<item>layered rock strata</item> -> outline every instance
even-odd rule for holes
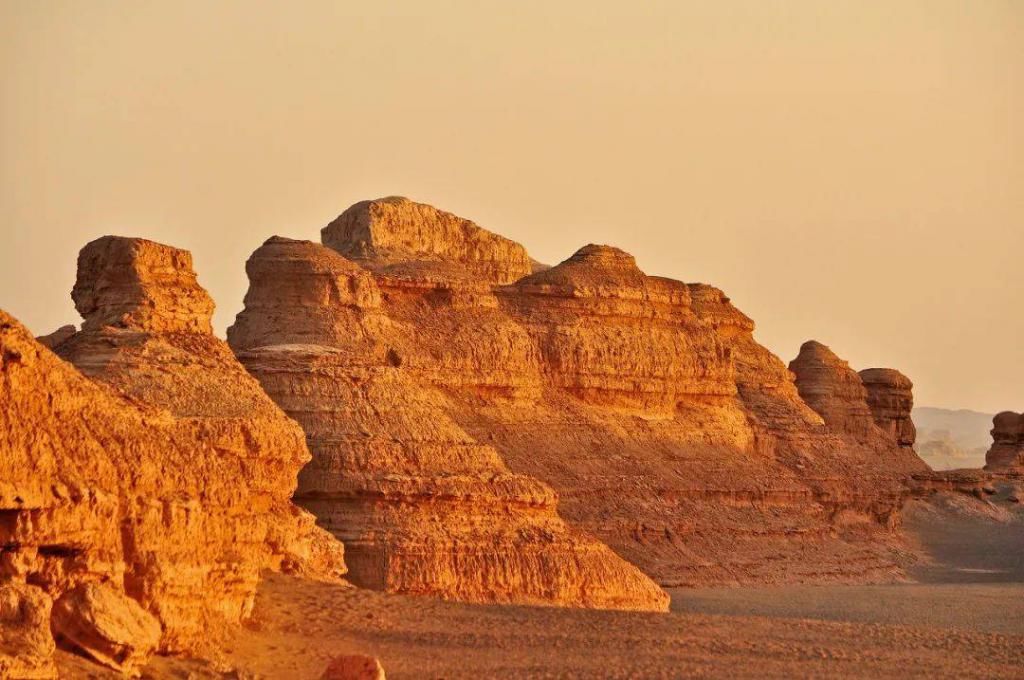
[[[406,270],[413,278],[423,278],[433,272],[440,278],[467,275],[472,278],[496,284],[510,283],[532,272],[535,266],[522,245],[483,229],[471,221],[433,207],[398,196],[357,203],[349,208],[322,230],[322,242],[352,260],[397,276]]]
[[[997,414],[994,418],[992,431],[993,443],[986,455],[985,469],[994,472],[1001,472],[1024,473],[1024,415],[1009,411]]]
[[[821,416],[830,429],[860,438],[868,438],[876,433],[875,419],[868,402],[868,392],[860,375],[828,347],[811,339],[801,346],[798,356],[790,363],[789,368],[795,376],[796,384],[800,397]]]
[[[902,447],[913,447],[916,439],[916,429],[911,417],[913,406],[913,382],[897,370],[884,368],[872,368],[860,371],[859,375],[867,391],[867,403],[877,426],[891,437]]]
[[[836,363],[817,371],[829,390],[852,388],[835,400],[821,388],[817,403],[833,402],[826,419],[807,405],[785,364],[753,340],[753,323],[717,288],[645,275],[629,255],[613,247],[589,245],[555,268],[534,267],[522,248],[471,229],[450,229],[452,215],[403,200],[387,199],[355,205],[321,232],[328,249],[273,238],[250,259],[247,305],[229,332],[229,343],[274,399],[304,426],[315,458],[300,479],[300,499],[350,545],[354,572],[358,546],[372,536],[379,543],[371,565],[388,563],[380,556],[409,551],[398,511],[359,496],[406,498],[419,488],[407,478],[447,479],[505,469],[554,486],[562,515],[665,584],[831,579],[864,580],[892,578],[897,572],[890,529],[897,521],[906,476],[927,466],[876,426],[860,376]],[[517,507],[551,507],[547,493],[522,481],[509,486]],[[413,516],[415,505],[393,506]],[[416,493],[432,502],[436,491]]]
[[[135,600],[160,623],[160,651],[181,651],[199,648],[224,624],[237,622],[250,614],[261,570],[268,568],[331,577],[344,573],[340,544],[314,525],[313,517],[290,503],[298,469],[310,459],[301,429],[280,411],[236,360],[225,344],[208,333],[213,302],[196,282],[187,252],[147,241],[106,237],[83,248],[74,299],[85,320],[83,329],[54,346],[67,363],[31,338],[19,322],[0,312],[0,405],[0,467],[9,473],[0,478],[0,578],[39,585],[56,600],[84,584],[103,583]]]
[[[250,282],[245,308],[227,334],[239,357],[273,399],[304,427],[314,460],[301,472],[295,500],[316,514],[321,524],[344,541],[353,583],[394,592],[429,594],[468,601],[540,603],[612,608],[664,610],[669,599],[654,583],[599,542],[568,526],[558,517],[556,494],[536,479],[510,472],[488,440],[473,437],[447,414],[447,397],[426,377],[463,376],[459,369],[477,353],[495,358],[530,347],[524,331],[489,325],[492,342],[453,346],[446,357],[425,352],[425,331],[388,316],[390,306],[432,304],[447,306],[445,289],[400,278],[376,277],[323,245],[274,237],[257,250],[246,264]]]

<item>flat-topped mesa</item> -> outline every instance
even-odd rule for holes
[[[323,245],[272,238],[252,254],[247,264],[250,284],[245,306],[227,335],[238,356],[271,397],[304,428],[313,459],[300,474],[295,500],[316,515],[320,524],[345,542],[350,579],[358,585],[393,592],[434,595],[457,600],[663,610],[669,599],[654,583],[600,542],[566,525],[557,514],[557,497],[549,486],[525,475],[511,473],[492,446],[471,436],[447,414],[448,397],[436,389],[435,383],[481,389],[531,385],[538,372],[527,334],[499,313],[496,301],[481,307],[453,306],[450,291],[417,286],[382,288],[394,281],[392,272],[372,274]]]
[[[860,376],[843,360],[822,343],[812,340],[803,344],[797,357],[790,363],[789,368],[796,376],[796,384],[800,397],[821,416],[830,429],[860,438],[868,438],[876,433],[873,414],[868,405],[868,393]]]
[[[457,278],[464,276],[497,285],[507,284],[532,273],[534,265],[523,246],[480,227],[468,219],[401,197],[390,197],[356,203],[320,231],[322,243],[345,256],[374,270],[404,278]]]
[[[867,392],[867,402],[876,423],[880,428],[896,441],[897,445],[907,448],[913,447],[916,439],[916,429],[911,417],[913,406],[913,382],[896,369],[882,368],[871,368],[858,372]]]
[[[198,283],[192,267],[192,255],[187,251],[139,238],[104,236],[89,243],[80,252],[78,260],[78,275],[72,294],[76,308],[84,319],[83,330],[92,330],[107,326],[158,332],[187,332],[212,333],[211,319],[214,308],[213,299]]]
[[[993,443],[986,455],[985,471],[1001,472],[1024,473],[1024,414],[1020,414],[1007,410],[996,415],[993,420],[993,428],[991,432]]]

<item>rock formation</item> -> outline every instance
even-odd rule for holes
[[[821,416],[830,429],[860,438],[867,438],[875,433],[874,416],[868,404],[868,393],[860,375],[826,346],[812,339],[803,344],[797,357],[790,363],[789,368],[795,375],[797,388],[802,399]]]
[[[79,254],[77,279],[71,294],[76,308],[85,320],[82,330],[97,330],[107,326],[130,328],[154,332],[192,332],[212,334],[211,319],[215,304],[208,294],[197,282],[190,252],[145,240],[106,236],[89,243]]]
[[[510,472],[488,440],[474,438],[445,413],[446,397],[423,376],[465,376],[457,369],[473,356],[458,356],[455,351],[501,354],[530,347],[523,331],[505,337],[499,325],[488,330],[511,346],[494,343],[451,347],[449,356],[431,355],[425,336],[429,331],[390,318],[383,305],[423,305],[436,296],[438,306],[447,304],[444,286],[410,278],[378,278],[323,245],[274,237],[257,250],[246,264],[250,285],[245,308],[227,334],[240,359],[280,406],[304,426],[314,459],[301,473],[295,500],[318,515],[321,524],[344,541],[351,580],[358,585],[397,592],[432,594],[469,601],[543,603],[615,608],[664,610],[669,599],[656,585],[597,541],[567,526],[557,515],[555,493],[537,480]]]
[[[432,270],[440,279],[466,276],[496,284],[510,283],[532,272],[534,266],[525,249],[519,244],[488,231],[465,219],[424,204],[416,203],[402,197],[389,197],[383,199],[361,202],[353,205],[322,230],[322,242],[352,260],[398,276],[414,262],[416,266],[408,273],[414,278],[427,278]]]
[[[0,578],[39,586],[59,603],[88,584],[101,584],[136,601],[160,623],[160,651],[191,650],[203,645],[224,623],[238,622],[250,613],[260,571],[267,568],[331,577],[344,572],[340,545],[314,526],[313,518],[290,503],[298,470],[309,458],[301,429],[274,405],[221,341],[209,334],[211,299],[196,282],[188,253],[144,240],[105,237],[83,248],[74,299],[85,320],[82,330],[54,347],[69,364],[35,341],[18,322],[0,311],[0,467],[7,472],[0,480]],[[61,608],[59,631],[81,630],[87,624],[84,607]],[[112,598],[87,598],[96,621]]]
[[[455,216],[399,198],[358,203],[321,231],[325,247],[272,238],[247,263],[251,286],[228,342],[277,403],[303,425],[315,460],[301,474],[298,498],[333,532],[345,539],[355,579],[387,588],[490,600],[543,577],[560,559],[542,563],[524,583],[513,558],[465,556],[450,550],[441,569],[423,548],[459,538],[463,545],[507,545],[472,527],[472,542],[458,535],[473,502],[510,516],[518,536],[538,540],[537,516],[554,523],[554,496],[543,481],[558,492],[560,514],[665,584],[823,579],[873,580],[896,575],[891,532],[904,494],[903,478],[927,466],[876,426],[862,381],[845,363],[813,346],[819,383],[803,400],[787,366],[753,340],[753,323],[717,288],[645,275],[629,255],[613,247],[589,245],[555,268],[534,266],[523,248]],[[501,586],[485,594],[451,591],[452,574],[482,574],[494,582],[493,562],[500,564]],[[547,529],[556,545],[563,529]],[[509,554],[530,555],[521,546]]]
[[[916,439],[916,429],[910,415],[913,408],[912,381],[897,370],[884,368],[871,368],[858,372],[867,392],[867,402],[876,424],[902,447],[913,447]]]
[[[42,589],[28,584],[8,581],[0,583],[0,679],[49,680],[57,678],[57,671],[52,656],[55,651],[55,644],[50,628],[52,600]]]
[[[77,328],[71,324],[62,326],[52,333],[35,338],[39,343],[48,348],[51,349],[67,340],[77,332]]]
[[[54,633],[65,644],[102,664],[129,676],[136,676],[160,644],[161,628],[159,621],[137,602],[116,589],[98,583],[84,583],[62,595],[54,604],[50,626]]]
[[[1024,414],[1007,411],[996,415],[993,420],[993,428],[991,432],[993,443],[986,455],[985,469],[994,472],[1007,472],[1024,473]]]

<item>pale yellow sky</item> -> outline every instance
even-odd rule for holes
[[[317,240],[319,228],[356,200],[398,193],[459,213],[526,245],[534,257],[554,264],[588,242],[611,243],[632,252],[646,272],[721,286],[758,323],[757,337],[788,362],[808,337],[827,343],[856,367],[896,366],[915,380],[918,404],[993,410],[1024,409],[1024,3],[1017,0],[864,0],[405,2],[137,2],[0,0],[0,304],[40,334],[78,319],[69,297],[77,251],[87,241],[106,233],[142,236],[193,250],[201,280],[218,302],[216,325],[222,330],[241,307],[247,255],[272,233]]]

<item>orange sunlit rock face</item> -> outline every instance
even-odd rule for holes
[[[550,571],[563,565],[553,489],[561,518],[604,542],[662,584],[830,579],[858,580],[894,577],[892,528],[905,491],[903,477],[928,467],[876,423],[860,376],[837,358],[816,369],[823,390],[838,390],[827,418],[810,408],[785,364],[753,340],[753,323],[716,288],[645,275],[629,254],[608,246],[588,245],[554,268],[531,263],[523,248],[455,216],[404,198],[357,203],[323,230],[324,246],[273,237],[247,263],[250,285],[244,308],[229,331],[229,343],[275,401],[304,427],[314,459],[301,474],[297,499],[346,544],[354,578],[375,587],[472,599],[583,602],[577,593],[552,591]],[[632,606],[651,606],[648,591],[617,574],[603,557],[581,571]],[[511,536],[492,521],[478,527],[468,518],[504,514],[518,530]],[[581,583],[564,570],[561,584]]]
[[[665,610],[669,599],[653,582],[598,541],[565,524],[557,513],[557,498],[550,487],[533,478],[511,472],[491,444],[468,434],[444,409],[448,397],[420,373],[462,375],[459,366],[466,356],[436,357],[412,349],[422,342],[418,330],[389,317],[388,308],[399,294],[419,295],[424,282],[414,278],[396,281],[397,288],[384,286],[370,273],[322,245],[274,237],[255,252],[246,265],[251,284],[243,311],[229,332],[229,340],[242,361],[279,405],[304,426],[314,459],[300,474],[296,500],[317,515],[321,524],[344,541],[351,580],[359,585],[396,592],[427,594],[468,601],[537,603],[628,609]],[[498,341],[466,350],[506,354],[530,348],[528,337],[511,324],[509,337],[495,327]]]
[[[301,429],[281,412],[239,364],[225,344],[208,333],[212,301],[196,281],[187,252],[143,240],[106,237],[83,248],[74,297],[85,319],[84,330],[69,335],[53,346],[59,357],[34,340],[17,321],[1,313],[0,460],[7,473],[0,481],[0,543],[6,547],[0,560],[0,576],[40,586],[55,600],[83,584],[103,582],[137,602],[160,622],[159,650],[181,651],[202,646],[223,623],[236,623],[250,614],[260,571],[267,568],[333,578],[344,572],[341,544],[314,526],[313,518],[290,503],[298,470],[309,458]],[[62,627],[79,630],[74,607],[62,607]]]

